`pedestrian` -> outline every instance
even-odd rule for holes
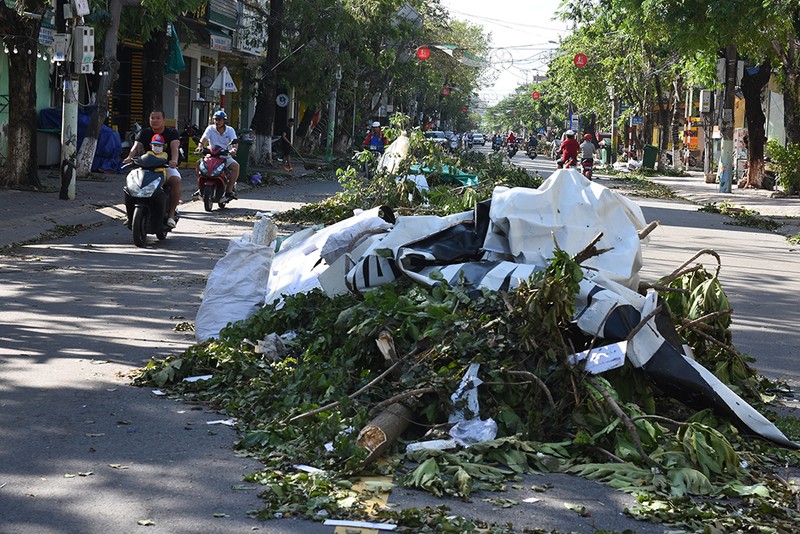
[[[289,118],[286,125],[281,132],[281,140],[284,157],[284,161],[285,165],[284,170],[289,172],[293,171],[291,164],[291,152],[293,148],[291,139],[292,137],[294,120],[293,118]]]
[[[165,185],[170,191],[170,206],[167,224],[171,229],[176,227],[175,213],[181,197],[181,176],[177,169],[180,146],[180,134],[173,128],[165,126],[166,117],[164,110],[152,110],[149,116],[149,127],[141,129],[136,136],[134,144],[123,164],[131,162],[133,158],[152,149],[151,142],[155,134],[160,134],[165,142],[166,153],[168,158],[168,165],[165,169],[166,181]]]

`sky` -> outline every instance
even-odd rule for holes
[[[561,0],[441,0],[442,5],[447,8],[453,19],[464,20],[484,27],[484,33],[491,33],[491,50],[488,58],[491,62],[493,83],[483,86],[478,93],[486,105],[493,105],[506,96],[513,93],[518,85],[534,81],[534,76],[546,74],[547,58],[557,46],[558,41],[568,33],[568,22],[552,19]]]

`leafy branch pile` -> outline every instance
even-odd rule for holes
[[[539,174],[529,172],[506,161],[502,152],[486,155],[476,151],[461,151],[450,153],[425,139],[421,131],[407,129],[408,117],[398,115],[391,118],[395,127],[386,130],[387,138],[393,141],[403,132],[407,131],[410,143],[409,155],[401,164],[395,175],[381,172],[367,179],[359,170],[365,161],[374,167],[377,163],[372,155],[365,151],[357,155],[351,166],[337,170],[337,176],[343,190],[320,202],[276,214],[275,220],[301,224],[318,223],[331,224],[352,216],[354,209],[367,209],[384,205],[390,206],[404,214],[432,214],[443,215],[472,210],[476,203],[490,198],[496,186],[537,188],[543,181]],[[395,176],[407,176],[411,165],[420,165],[433,171],[427,177],[430,187],[429,191],[420,191],[412,181],[397,181]],[[464,187],[445,180],[442,170],[447,167],[454,167],[478,177],[479,185],[472,187]]]
[[[183,354],[148,364],[138,379],[207,402],[237,418],[244,435],[239,445],[264,462],[264,469],[248,478],[264,486],[262,516],[294,515],[386,518],[411,527],[420,517],[371,508],[366,503],[374,489],[355,491],[352,483],[369,472],[395,473],[405,486],[466,498],[479,489],[498,490],[525,473],[547,471],[570,472],[640,494],[641,505],[630,513],[695,527],[713,510],[720,525],[733,529],[758,524],[780,529],[800,519],[795,490],[778,471],[798,464],[798,455],[740,435],[735,428],[706,411],[690,415],[684,407],[654,391],[643,374],[628,365],[595,377],[568,363],[567,354],[586,348],[593,340],[572,328],[573,297],[582,274],[580,266],[559,250],[547,269],[512,293],[486,292],[477,297],[457,288],[394,284],[368,291],[361,301],[350,295],[331,299],[318,292],[287,297],[281,309],[271,306],[223,330],[220,339],[193,346]],[[499,427],[498,439],[455,452],[425,451],[389,456],[389,462],[365,468],[366,451],[357,442],[358,433],[385,405],[398,398],[414,409],[415,421],[401,441],[438,437],[451,409],[449,397],[472,362],[481,362],[480,417],[494,417]],[[758,402],[758,383],[747,359],[730,348],[730,311],[716,277],[695,266],[664,280],[665,302],[675,317],[683,318],[681,334],[693,344],[696,358],[751,401]],[[388,364],[374,342],[381,332],[390,332],[401,366],[377,385],[352,396],[385,371]],[[251,342],[272,333],[285,335],[288,353],[272,361],[255,352]],[[189,383],[180,379],[196,374],[214,374],[210,381]],[[314,475],[296,470],[296,464],[310,464],[324,471]],[[800,435],[787,421],[778,423],[791,438]],[[314,414],[315,409],[332,403],[336,406]]]

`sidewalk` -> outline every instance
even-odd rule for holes
[[[63,227],[90,226],[112,219],[119,219],[120,225],[125,216],[122,188],[126,177],[121,174],[100,175],[95,178],[76,181],[76,200],[59,200],[60,181],[56,170],[42,170],[40,176],[44,189],[40,192],[0,189],[0,221],[3,230],[0,236],[0,249],[12,244],[30,241]],[[779,232],[785,235],[795,235],[800,233],[800,198],[772,198],[772,191],[734,188],[729,194],[719,192],[719,185],[706,183],[702,172],[690,171],[687,177],[656,176],[648,179],[670,188],[679,197],[699,205],[727,202],[735,206],[753,210],[784,224]],[[194,172],[189,169],[181,169],[183,180],[182,202],[189,201],[195,189]],[[285,176],[298,177],[306,172],[300,165],[292,172],[279,172]],[[240,193],[250,187],[241,180],[237,186]],[[277,173],[277,168],[265,169],[260,168],[255,170]]]
[[[41,191],[31,191],[0,189],[0,248],[37,239],[51,232],[58,233],[60,227],[89,227],[115,218],[122,223],[126,218],[123,189],[125,182],[125,174],[97,174],[90,178],[76,180],[75,200],[59,200],[60,180],[57,170],[40,170],[39,176],[43,186]],[[190,202],[196,187],[196,175],[193,169],[179,169],[182,177],[182,203]],[[292,174],[275,168],[254,168],[250,171],[301,177],[306,171],[299,165]],[[237,192],[247,191],[250,187],[243,179],[237,183]]]

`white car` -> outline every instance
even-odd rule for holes
[[[486,141],[482,133],[474,133],[472,136],[473,141],[473,145],[478,145],[484,146]]]
[[[447,148],[449,143],[448,139],[444,132],[440,131],[435,131],[432,130],[424,132],[425,138],[432,141],[441,146]]]

